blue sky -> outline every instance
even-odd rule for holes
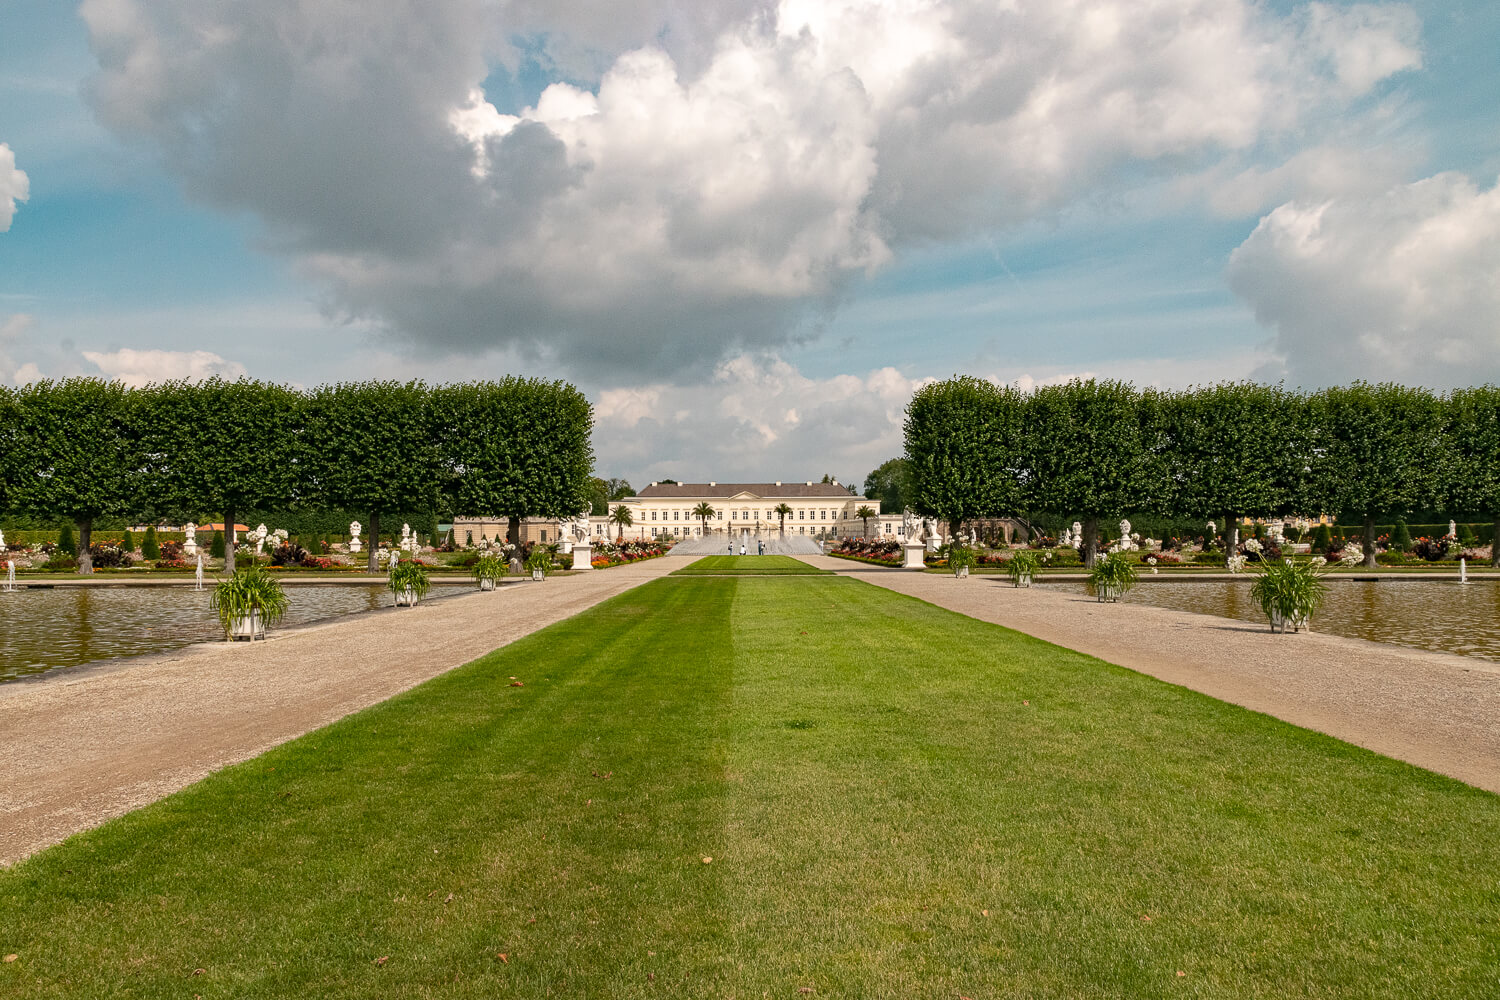
[[[1173,0],[1148,24],[1129,22],[1121,0],[1024,5],[1009,23],[966,0],[748,0],[684,14],[668,2],[633,0],[594,15],[541,3],[441,0],[416,24],[397,5],[369,4],[372,31],[352,35],[338,8],[269,0],[250,15],[227,3],[14,0],[0,8],[0,134],[29,188],[0,239],[0,380],[97,373],[131,380],[227,373],[305,384],[364,376],[454,380],[516,372],[574,379],[597,403],[601,471],[640,479],[856,476],[899,450],[900,406],[920,381],[964,371],[1027,384],[1081,373],[1165,385],[1257,376],[1313,386],[1362,376],[1443,385],[1500,379],[1500,198],[1499,5],[1479,2],[1372,5],[1247,4]],[[467,132],[444,118],[469,92],[477,99]]]

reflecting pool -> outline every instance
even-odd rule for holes
[[[21,676],[104,659],[158,652],[222,638],[222,630],[209,604],[210,593],[185,587],[61,587],[53,589],[20,589],[15,592],[0,592],[0,683]],[[382,584],[348,586],[295,585],[287,587],[288,609],[281,627],[304,624],[345,614],[391,606],[391,595]],[[428,599],[473,591],[472,585],[434,586]]]
[[[1487,580],[1460,585],[1455,581],[1399,581],[1360,582],[1330,580],[1325,604],[1312,621],[1312,630],[1429,650],[1457,653],[1500,661],[1500,581]],[[1231,582],[1143,582],[1128,593],[1122,602],[1149,604],[1174,609],[1231,618],[1267,625],[1265,615],[1249,595],[1251,580]],[[1083,584],[1046,585],[1063,592],[1084,593]]]

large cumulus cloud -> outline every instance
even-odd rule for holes
[[[704,367],[742,350],[772,348],[800,334],[848,285],[908,245],[957,237],[1053,212],[1133,171],[1196,167],[1295,137],[1306,121],[1367,93],[1390,74],[1418,65],[1417,22],[1403,6],[1314,4],[1283,18],[1248,0],[1037,0],[1001,6],[985,0],[789,0],[708,5],[639,0],[608,8],[582,3],[380,0],[359,4],[305,0],[86,0],[82,8],[101,67],[90,89],[100,117],[121,135],[149,142],[198,198],[263,219],[270,241],[324,283],[333,309],[384,324],[393,335],[442,350],[516,349],[555,358],[575,371],[630,380],[663,367]],[[481,88],[493,67],[517,60],[517,36],[530,39],[561,78],[530,108],[495,108]]]
[[[1229,277],[1232,288],[1252,305],[1259,320],[1275,329],[1275,349],[1285,362],[1265,370],[1314,385],[1358,376],[1375,380],[1398,379],[1445,387],[1500,379],[1500,185],[1483,190],[1464,176],[1448,173],[1370,195],[1283,204],[1268,215],[1230,258]]]

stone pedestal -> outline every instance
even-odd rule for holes
[[[578,543],[573,546],[572,553],[572,570],[589,570],[593,569],[591,560],[592,546],[586,543]]]
[[[925,563],[924,559],[925,547],[922,542],[908,542],[903,545],[905,559],[902,568],[921,571],[925,569]]]

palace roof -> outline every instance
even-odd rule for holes
[[[770,499],[805,499],[822,498],[847,500],[854,496],[847,488],[839,484],[814,482],[810,483],[706,483],[662,484],[654,483],[638,492],[637,497],[645,499],[728,499],[744,494]]]

